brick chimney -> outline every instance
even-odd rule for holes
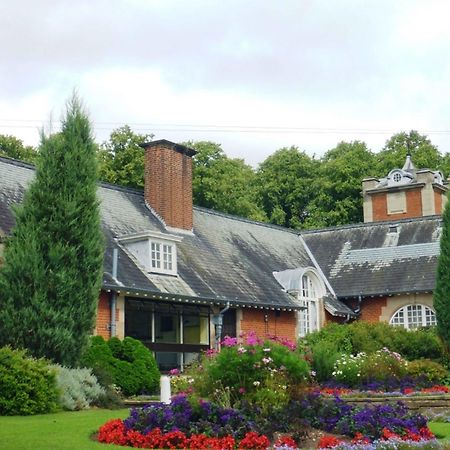
[[[192,156],[196,154],[196,151],[175,143],[165,140],[158,140],[141,145],[145,150],[145,181],[144,194],[146,203],[162,220],[167,228],[191,231],[193,227],[192,171]]]

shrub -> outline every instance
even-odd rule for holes
[[[402,327],[395,327],[383,322],[375,323],[370,323],[362,321],[356,321],[350,324],[340,325],[332,323],[317,332],[312,333],[302,340],[304,346],[309,346],[313,351],[314,360],[314,348],[322,349],[316,346],[321,342],[325,346],[336,348],[339,353],[356,354],[362,352],[369,354],[378,351],[385,347],[400,354],[408,360],[426,358],[434,360],[442,360],[445,354],[443,346],[434,328],[408,330]]]
[[[407,366],[407,371],[410,376],[414,378],[425,377],[429,382],[436,383],[440,383],[444,381],[448,375],[448,371],[440,364],[436,362],[432,361],[428,359],[422,359],[409,362]]]
[[[98,376],[99,380],[103,383],[109,378],[116,385],[120,388],[124,395],[129,396],[144,393],[152,393],[156,391],[159,385],[160,373],[155,360],[151,353],[141,342],[130,337],[127,337],[122,341],[116,338],[112,338],[107,342],[100,336],[96,336],[91,338],[90,346],[82,359],[82,364],[93,369],[94,374]]]
[[[200,395],[211,398],[223,405],[231,406],[243,401],[249,401],[264,410],[268,405],[282,407],[289,399],[288,393],[291,387],[307,380],[310,372],[308,364],[302,356],[291,347],[270,340],[264,342],[254,341],[252,336],[248,336],[247,343],[240,343],[236,340],[226,340],[220,353],[204,356],[201,366],[201,370],[194,370],[187,372],[194,380],[194,388]]]
[[[344,384],[347,386],[354,386],[358,385],[361,381],[362,372],[362,368],[366,354],[362,352],[355,355],[357,356],[344,354],[336,361],[332,374],[335,379],[339,382]]]
[[[361,378],[366,381],[369,380],[384,381],[392,378],[399,379],[407,375],[407,363],[398,353],[392,352],[386,348],[383,349],[368,355],[363,359],[361,369]]]
[[[55,410],[57,405],[57,393],[55,372],[48,367],[48,362],[44,359],[36,359],[28,357],[24,350],[13,350],[9,347],[4,347],[0,349],[0,415],[27,415],[47,413]]]
[[[320,341],[312,346],[312,367],[316,374],[316,378],[319,382],[328,380],[332,378],[332,373],[334,369],[334,366],[340,355],[338,351],[337,345],[333,343],[324,341]]]
[[[56,374],[57,385],[59,392],[59,403],[62,408],[66,410],[80,410],[89,408],[94,403],[98,401],[101,397],[106,395],[105,389],[100,386],[96,378],[92,373],[91,369],[84,368],[78,369],[72,369],[57,365],[51,367],[54,367]]]

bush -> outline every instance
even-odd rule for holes
[[[124,395],[128,396],[146,393],[154,393],[157,389],[159,385],[160,373],[155,360],[150,351],[139,341],[128,336],[122,341],[115,337],[106,342],[101,336],[96,336],[91,338],[90,345],[82,360],[82,364],[93,369],[94,374],[98,376],[99,380],[104,386],[113,383],[120,388]]]
[[[336,344],[324,341],[320,341],[312,346],[312,367],[315,372],[317,381],[319,382],[328,380],[332,378],[332,373],[334,369],[334,366],[340,355],[337,348]]]
[[[319,343],[336,349],[339,353],[356,354],[362,352],[369,354],[373,353],[386,347],[395,352],[399,353],[405,358],[410,361],[423,358],[439,361],[443,361],[445,353],[444,348],[434,328],[408,330],[402,327],[395,327],[383,322],[375,323],[370,323],[362,321],[356,321],[350,324],[340,325],[332,323],[317,332],[312,333],[302,340],[304,345],[312,348],[314,360],[314,350]]]
[[[361,369],[361,378],[365,381],[385,381],[393,378],[399,380],[407,375],[407,363],[398,353],[392,352],[386,348],[383,349],[368,355],[363,359]]]
[[[232,339],[225,340],[221,352],[204,356],[200,366],[188,371],[187,375],[194,379],[192,386],[195,392],[202,396],[212,399],[223,406],[235,406],[244,402],[249,402],[265,414],[270,409],[279,409],[286,405],[289,400],[291,390],[309,379],[310,370],[308,364],[300,353],[287,343],[283,344],[269,340],[263,342],[256,339],[253,335],[249,335],[245,343]]]
[[[54,367],[56,374],[57,385],[59,392],[59,404],[63,409],[72,411],[77,410],[87,409],[94,403],[98,402],[100,398],[106,395],[105,389],[100,386],[96,378],[92,373],[91,369],[84,368],[78,369],[71,369],[56,364]]]
[[[407,371],[410,376],[414,378],[425,377],[428,382],[435,383],[440,383],[444,381],[448,375],[448,371],[440,364],[436,362],[426,359],[416,360],[408,363],[407,367]]]
[[[0,349],[0,415],[27,415],[47,413],[54,411],[57,406],[57,393],[55,372],[48,367],[48,361],[44,359],[36,359],[28,357],[24,350],[13,350],[9,347],[4,347]]]
[[[357,356],[344,354],[336,361],[332,374],[335,379],[339,382],[351,387],[356,386],[361,382],[362,368],[366,354],[362,352],[355,355]]]

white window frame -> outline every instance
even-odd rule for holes
[[[310,273],[305,273],[301,275],[300,284],[300,289],[298,293],[298,299],[301,306],[305,307],[305,309],[298,311],[298,333],[299,337],[303,337],[312,332],[319,330],[320,326],[319,318],[319,296],[318,296],[316,283]],[[315,310],[315,318],[311,312]],[[312,307],[314,304],[315,308]]]
[[[176,245],[172,242],[158,239],[149,239],[150,263],[150,272],[174,275],[177,275]]]
[[[181,242],[182,237],[158,232],[148,231],[149,232],[138,233],[130,235],[119,237],[118,240],[139,262],[146,272],[153,273],[171,275],[177,275],[177,242]]]
[[[436,325],[436,313],[430,306],[422,304],[408,304],[398,309],[392,316],[389,322],[390,325],[397,326],[402,326],[407,329],[412,329]],[[409,320],[416,318],[420,320]]]

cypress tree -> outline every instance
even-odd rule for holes
[[[90,122],[75,94],[67,105],[60,132],[47,137],[42,133],[41,142],[35,177],[24,195],[23,203],[15,209],[16,225],[6,243],[5,254],[5,263],[0,272],[0,346],[8,344],[16,348],[26,348],[36,357],[46,357],[62,364],[72,366],[76,364],[94,328],[103,263],[103,238],[100,225],[99,204],[96,196],[97,178],[96,147],[92,136]]]
[[[436,287],[434,294],[434,306],[436,311],[438,332],[446,344],[448,349],[450,346],[450,202],[448,202],[443,213],[443,222],[442,233],[440,243],[440,252],[438,264]]]

